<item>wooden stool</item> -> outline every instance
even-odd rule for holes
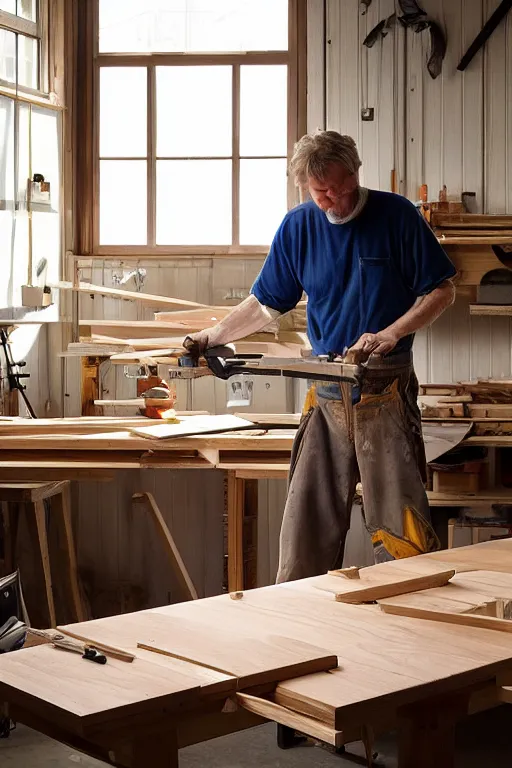
[[[46,522],[45,500],[51,499],[51,512],[64,543],[58,557],[59,575],[61,579],[65,579],[70,593],[70,609],[77,621],[83,621],[87,618],[82,601],[79,585],[71,513],[70,481],[45,483],[0,483],[0,502],[3,519],[4,560],[3,564],[5,572],[13,572],[16,568],[16,548],[19,519],[18,505],[25,505],[27,525],[34,549],[39,550],[43,571],[50,626],[56,627],[56,617]],[[60,560],[63,554],[64,563]]]

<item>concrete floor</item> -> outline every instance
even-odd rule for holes
[[[365,765],[361,744],[350,745],[350,751],[357,756],[351,759],[334,755],[323,749],[309,745],[297,747],[289,751],[279,750],[276,744],[276,725],[270,724],[185,749],[180,752],[180,768],[352,768],[356,765]],[[457,768],[509,768],[512,764],[512,707],[502,707],[471,718],[459,729]],[[85,768],[99,768],[104,765],[22,726],[18,726],[8,739],[0,741],[0,767],[5,768],[71,768],[76,765]],[[379,754],[375,768],[396,768],[394,737],[391,735],[380,740],[376,746]]]

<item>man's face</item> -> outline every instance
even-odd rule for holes
[[[338,215],[344,215],[348,196],[352,195],[357,186],[357,175],[353,174],[349,174],[345,167],[339,163],[334,163],[329,166],[323,179],[317,179],[310,176],[308,180],[308,189],[312,199],[324,212],[332,212]]]

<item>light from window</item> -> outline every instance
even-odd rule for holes
[[[127,158],[134,157],[145,158],[147,154],[147,67],[105,67],[100,70],[100,158]],[[125,107],[129,104],[129,110]]]
[[[232,153],[232,66],[176,66],[176,67],[156,67],[157,97],[157,157],[230,157]]]
[[[37,89],[39,78],[38,73],[39,69],[38,40],[19,34],[18,35],[18,76],[17,81],[20,86],[24,86],[33,89]]]
[[[286,157],[287,153],[287,67],[283,65],[252,65],[241,67],[240,122],[240,152],[242,156],[279,156]]]
[[[38,89],[38,71],[39,65],[38,40],[0,28],[0,80],[21,85],[33,89]],[[18,41],[18,58],[16,54],[16,37]],[[16,60],[18,65],[16,70]]]
[[[2,53],[0,56],[0,79],[8,82],[15,83],[16,81],[16,37],[15,33],[0,28],[0,50]]]
[[[16,0],[0,0],[0,10],[15,15],[16,13]]]
[[[31,21],[37,21],[37,0],[0,0],[0,11],[4,11],[13,15],[17,15]]]
[[[232,235],[232,162],[228,160],[158,160],[157,165],[157,187],[156,234],[157,244],[194,245],[223,245],[231,243]]]
[[[273,50],[288,50],[288,0],[143,0],[99,0],[99,52],[223,52]]]
[[[271,243],[277,229],[287,209],[287,188],[286,171],[287,161],[285,157],[278,159],[241,159],[240,164],[240,243],[244,245],[267,245]]]
[[[100,216],[100,242],[107,245],[146,245],[147,241],[147,162],[143,160],[100,160],[100,197],[101,201]]]

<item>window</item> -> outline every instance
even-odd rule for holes
[[[99,201],[94,233],[95,251],[99,256],[132,251],[139,253],[212,253],[265,252],[288,206],[290,189],[286,171],[289,149],[297,135],[297,118],[293,113],[296,67],[289,39],[289,8],[302,0],[143,0],[98,0],[97,113],[98,125],[96,191]]]
[[[13,86],[22,90],[38,91],[45,90],[41,70],[42,57],[41,52],[41,27],[37,0],[0,0],[0,84]]]

